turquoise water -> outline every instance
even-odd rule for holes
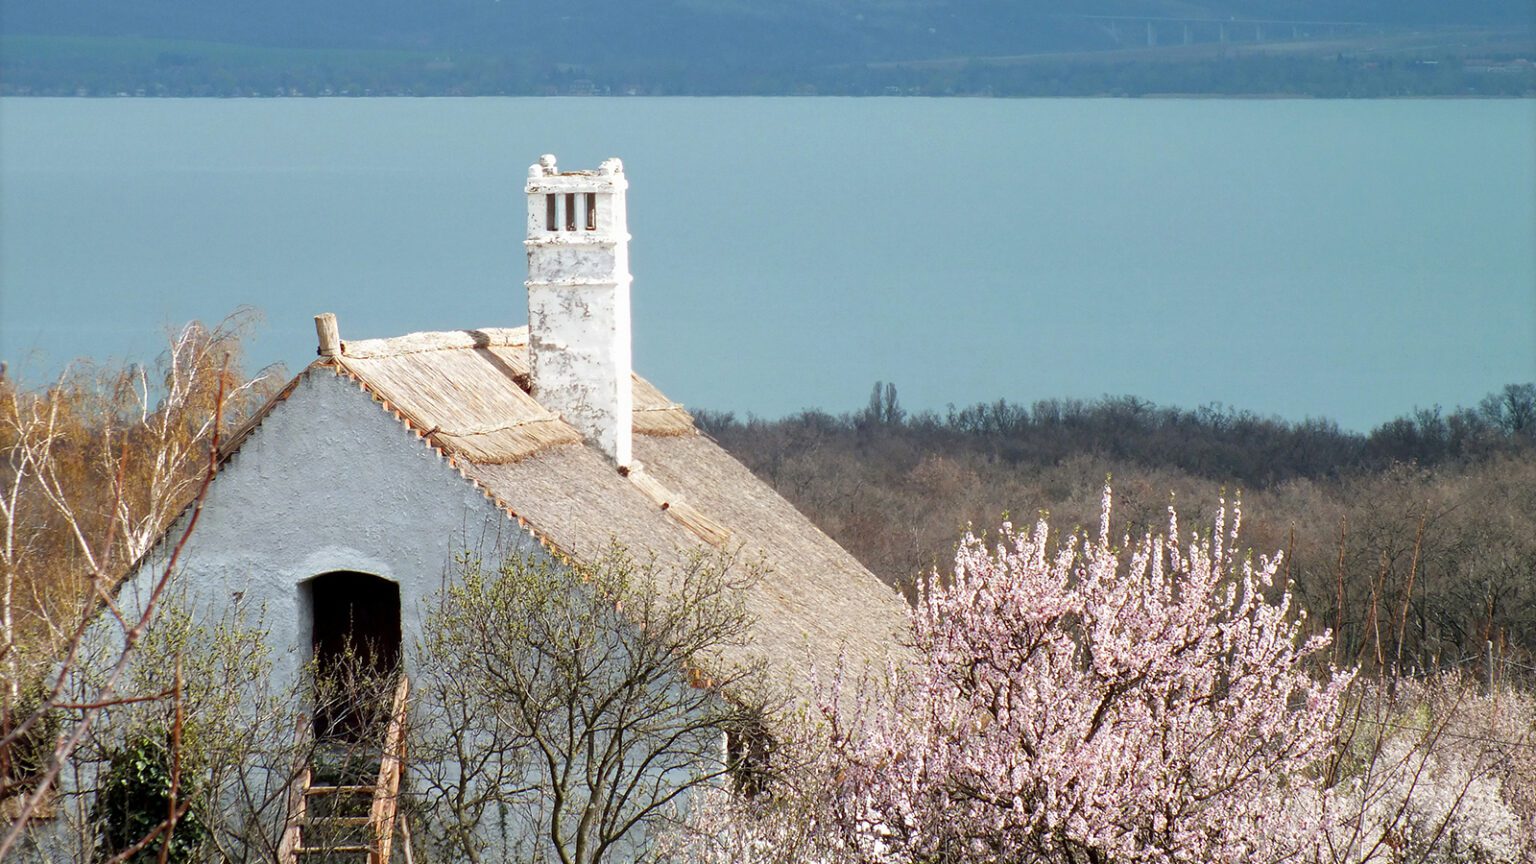
[[[1215,401],[1296,419],[1324,415],[1361,429],[1418,406],[1466,404],[1504,383],[1536,379],[1536,101],[1383,101],[734,99],[0,100],[0,356],[36,379],[78,354],[142,359],[156,351],[165,325],[253,304],[267,314],[250,356],[298,368],[313,355],[313,314],[336,311],[345,339],[524,322],[521,185],[529,162],[551,151],[570,169],[620,155],[629,173],[637,369],[685,404],[776,415],[813,405],[841,411],[862,405],[874,380],[896,381],[906,407],[1126,393],[1186,407]]]

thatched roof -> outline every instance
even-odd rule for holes
[[[517,461],[549,447],[581,442],[580,434],[528,394],[530,372],[527,327],[415,334],[389,339],[344,342],[336,362],[448,450],[472,462],[490,464]],[[650,435],[678,435],[693,432],[692,418],[644,379],[634,376],[635,432]]]
[[[637,557],[672,563],[696,550],[724,549],[764,568],[764,576],[747,588],[746,605],[756,624],[746,655],[726,660],[765,660],[778,684],[802,693],[809,662],[829,674],[844,656],[855,666],[882,668],[898,650],[906,610],[902,599],[696,427],[690,415],[640,376],[634,376],[634,468],[624,474],[574,429],[530,396],[527,328],[413,334],[393,339],[344,342],[338,355],[318,361],[307,373],[328,369],[354,379],[446,456],[464,475],[555,553],[578,561],[592,561],[617,541]]]

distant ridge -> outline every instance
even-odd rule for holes
[[[1122,67],[1116,79],[1102,84],[1050,73],[1067,95],[1094,87],[1148,91],[1123,66],[1174,61],[1178,65],[1248,58],[1277,80],[1291,73],[1263,66],[1274,58],[1332,60],[1356,50],[1420,59],[1425,51],[1516,59],[1529,53],[1536,9],[1528,0],[1306,0],[1104,0],[1092,4],[1062,0],[758,0],[576,0],[554,6],[522,0],[382,0],[238,2],[234,0],[5,0],[0,6],[4,92],[173,95],[252,95],[340,93],[553,93],[964,92],[1040,90],[1028,75],[983,72],[1033,57],[1081,56]],[[1149,81],[1150,91],[1249,92],[1263,81],[1236,86],[1218,79]],[[968,77],[918,71],[935,62],[975,63]],[[1446,27],[1461,31],[1454,41],[1426,37]]]

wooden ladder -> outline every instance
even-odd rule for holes
[[[290,787],[287,818],[278,851],[279,864],[361,864],[389,864],[397,822],[398,793],[405,757],[405,728],[409,689],[408,679],[402,674],[395,690],[375,784],[354,785],[340,783],[314,784],[314,771],[308,750],[309,718],[300,718],[296,741],[301,764]]]

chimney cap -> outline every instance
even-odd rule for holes
[[[544,154],[529,168],[528,175],[531,180],[546,177],[568,176],[573,177],[585,176],[622,177],[624,170],[622,160],[616,157],[611,157],[601,162],[596,171],[586,170],[567,172],[563,175],[557,165],[557,160],[555,154]]]
[[[557,162],[555,154],[544,154],[539,157],[537,162],[530,167],[529,172],[530,177],[552,176],[558,174]]]

